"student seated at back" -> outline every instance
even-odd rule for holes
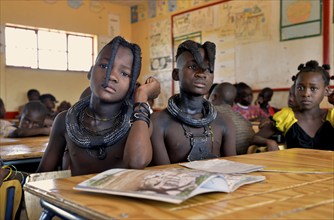
[[[64,100],[65,101],[63,101],[58,105],[60,106],[57,106],[56,114],[58,114],[63,111],[67,110],[71,107],[71,103]]]
[[[8,133],[9,134],[14,130],[17,128],[9,121],[5,119],[6,111],[6,109],[3,101],[0,97],[0,137],[8,137]]]
[[[273,140],[268,139],[275,131],[279,131],[283,133],[286,141],[287,148],[305,148],[329,150],[334,150],[334,138],[332,137],[334,133],[334,109],[321,109],[320,104],[323,99],[329,92],[329,85],[330,79],[334,79],[334,77],[328,74],[329,65],[319,66],[317,61],[312,60],[304,64],[299,65],[297,75],[293,77],[294,85],[294,92],[296,105],[292,108],[288,107],[284,108],[273,116],[273,123],[270,123],[265,126],[255,135],[253,140],[254,144],[267,146],[269,150],[278,150],[277,142]]]
[[[334,105],[334,90],[332,93],[328,95],[328,102],[333,105]]]
[[[8,136],[9,137],[22,138],[20,137],[42,136],[49,135],[50,133],[51,128],[49,127],[45,127],[44,125],[44,121],[46,117],[47,111],[46,107],[39,101],[30,101],[24,106],[21,117],[19,123],[18,128],[12,131]]]
[[[269,114],[267,114],[261,109],[257,106],[251,104],[253,100],[253,93],[251,87],[246,84],[247,83],[240,82],[235,85],[237,89],[237,95],[235,101],[235,105],[233,106],[233,110],[238,112],[245,118],[250,121],[261,121],[269,117]]]
[[[217,112],[213,105],[209,101],[204,98],[213,83],[215,55],[216,51],[214,42],[206,42],[202,45],[190,40],[188,40],[179,45],[176,57],[177,66],[172,73],[173,80],[179,81],[180,93],[169,98],[167,108],[161,111],[152,114],[152,122],[154,126],[153,134],[151,138],[153,147],[153,152],[152,165],[166,164],[198,160],[227,156],[236,155],[235,142],[235,127],[232,120],[228,117]]]
[[[113,168],[143,168],[149,164],[152,158],[152,148],[150,137],[153,128],[150,122],[150,115],[147,100],[158,96],[160,92],[160,85],[158,81],[151,77],[134,92],[135,84],[140,73],[141,63],[141,51],[138,45],[130,43],[118,36],[102,48],[92,69],[90,79],[91,95],[80,100],[69,109],[58,114],[54,122],[48,145],[36,172],[56,171],[60,165],[64,169],[70,169],[72,175],[80,175],[101,172]],[[134,103],[129,100],[134,100]]]
[[[258,105],[264,112],[270,116],[274,115],[275,113],[279,111],[279,109],[272,106],[268,103],[271,101],[273,95],[273,91],[271,88],[267,87],[265,87],[259,92],[258,97],[255,102],[255,105]]]
[[[28,102],[32,101],[36,101],[39,100],[40,94],[40,92],[36,89],[29,89],[27,92],[27,96]],[[19,105],[18,114],[16,117],[16,118],[20,118],[22,113],[22,111],[24,107],[24,105],[21,105],[20,107]]]
[[[235,86],[227,82],[223,82],[225,83],[218,84],[213,90],[208,100],[216,107],[217,111],[229,116],[233,120],[236,130],[236,151],[238,155],[242,154],[246,154],[252,140],[255,133],[250,122],[244,118],[241,114],[237,112],[232,110],[232,106],[233,106],[237,91],[236,90]]]
[[[58,102],[55,97],[51,94],[47,93],[48,94],[42,94],[40,97],[40,101],[46,106],[47,110],[47,115],[45,121],[45,125],[48,126],[52,126],[53,121],[55,118],[57,114],[56,110],[55,112],[56,103]]]

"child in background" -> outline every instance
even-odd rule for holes
[[[287,101],[288,107],[291,107],[289,108],[294,109],[298,107],[298,105],[296,101],[295,94],[295,84],[293,84],[290,88],[288,98],[288,103]]]
[[[8,137],[15,138],[27,137],[38,136],[42,136],[49,135],[50,133],[51,128],[49,127],[45,127],[44,125],[44,121],[46,117],[47,111],[46,107],[39,101],[30,101],[24,106],[22,114],[19,123],[18,128],[14,130],[8,134]]]
[[[333,105],[334,105],[334,90],[332,93],[328,95],[328,102]]]
[[[62,101],[57,108],[56,113],[57,114],[58,114],[63,111],[67,110],[71,107],[71,103],[66,101]]]
[[[56,104],[58,102],[55,97],[51,94],[42,94],[40,97],[40,101],[46,106],[47,110],[47,115],[44,123],[45,125],[46,126],[51,127],[55,118],[57,114],[55,110]]]
[[[240,113],[243,117],[250,121],[261,121],[269,117],[269,114],[267,114],[261,109],[257,106],[251,104],[253,100],[253,93],[251,87],[246,84],[247,83],[240,82],[235,85],[237,89],[237,95],[235,101],[236,104],[232,107],[234,111],[236,111]]]
[[[40,94],[40,92],[36,89],[29,89],[27,92],[27,96],[28,102],[32,101],[36,101],[39,100]],[[16,118],[20,118],[22,113],[22,111],[24,107],[24,105],[21,105],[20,107],[19,105],[18,114],[16,117]]]
[[[236,151],[238,155],[242,154],[246,154],[252,140],[255,133],[250,122],[244,118],[241,114],[237,112],[232,110],[232,108],[237,92],[235,87],[231,83],[223,82],[225,83],[218,84],[213,90],[208,100],[216,107],[217,111],[229,116],[234,123],[236,130]]]
[[[213,83],[209,90],[207,94],[205,94],[204,98],[208,100],[209,100],[209,98],[211,94],[214,89],[218,84],[219,83]]]
[[[120,36],[116,37],[101,50],[92,69],[90,80],[91,95],[80,100],[71,107],[68,111],[64,111],[57,115],[53,125],[49,143],[39,166],[37,172],[56,171],[60,165],[65,169],[71,169],[72,175],[80,175],[101,172],[113,168],[143,168],[149,164],[152,158],[152,148],[150,137],[153,127],[150,123],[150,115],[147,100],[158,96],[160,92],[160,83],[152,77],[146,80],[146,83],[139,87],[133,95],[135,84],[140,73],[141,63],[141,51],[138,45],[130,43]],[[134,95],[134,104],[130,101]]]
[[[228,117],[217,112],[213,105],[204,98],[212,85],[214,76],[215,48],[215,44],[211,42],[206,42],[202,45],[190,40],[188,40],[179,45],[176,57],[177,66],[172,73],[173,80],[179,81],[180,93],[169,98],[168,104],[167,108],[159,112],[155,112],[152,116],[152,121],[154,128],[151,138],[153,147],[153,154],[152,165],[166,164],[198,160],[227,156],[236,155],[235,142],[235,127],[232,120]]]
[[[262,89],[258,95],[258,97],[256,101],[255,100],[255,105],[258,105],[264,112],[270,116],[274,115],[275,113],[279,111],[279,109],[272,106],[268,103],[271,101],[273,95],[273,91],[271,88],[267,87],[266,87]]]
[[[332,137],[334,133],[334,109],[320,109],[320,104],[323,99],[329,92],[329,81],[334,78],[330,76],[327,70],[329,70],[329,65],[319,66],[317,61],[312,60],[304,64],[299,65],[298,69],[299,71],[295,77],[293,77],[295,89],[295,100],[297,104],[297,108],[284,108],[273,116],[273,123],[271,123],[262,128],[255,136],[253,140],[256,145],[266,145],[269,150],[278,150],[277,142],[268,139],[276,130],[281,131],[285,137],[287,148],[305,148],[329,150],[334,150],[334,138]]]
[[[5,106],[3,101],[0,97],[0,137],[8,137],[9,134],[15,130],[16,130],[16,127],[9,121],[5,120],[5,116],[6,112]]]

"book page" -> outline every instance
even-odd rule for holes
[[[184,168],[170,168],[172,169],[152,170],[113,169],[103,172],[75,186],[74,189],[85,191],[103,193],[149,199],[173,203],[178,204],[189,198],[202,193],[213,192],[231,192],[233,191],[242,185],[264,180],[266,177],[256,176],[249,176],[245,175],[229,176],[225,179],[225,175],[221,174]]]
[[[214,174],[206,172],[193,170],[182,168],[172,168],[174,169],[154,170],[142,170],[120,169],[112,169],[99,174],[96,176],[81,183],[74,188],[79,190],[108,193],[116,195],[121,195],[158,200],[174,203],[179,203],[187,199],[201,184],[214,175]]]
[[[211,172],[215,172],[229,174],[236,174],[247,173],[256,171],[263,170],[264,166],[258,165],[249,164],[231,161],[223,159],[213,159],[211,160],[207,160],[195,161],[184,163],[180,163],[180,165],[190,168],[198,170],[201,170]]]

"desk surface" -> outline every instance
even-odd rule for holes
[[[92,176],[88,175],[26,183],[24,189],[48,202],[60,207],[67,211],[71,212],[89,219],[107,219],[114,218],[119,219],[126,218],[153,219],[216,219],[220,218],[229,219],[270,219],[274,218],[305,219],[331,219],[334,215],[334,173],[323,173],[319,174],[309,173],[277,172],[255,172],[250,175],[263,175],[267,177],[264,182],[243,186],[232,193],[213,193],[196,196],[178,205],[155,201],[102,194],[84,192],[72,190],[74,186]],[[303,149],[290,149],[279,151],[244,155],[224,158],[233,161],[263,165],[268,169],[285,168],[290,171],[294,169],[298,171],[305,170],[321,171],[326,170],[333,170],[334,162],[334,152]]]
[[[43,136],[41,137],[19,138],[1,138],[0,141],[0,157],[4,162],[8,161],[19,160],[35,158],[40,158],[42,157],[47,146],[47,145],[49,138],[48,136]]]
[[[21,144],[32,143],[44,143],[48,142],[49,138],[49,136],[37,136],[39,137],[34,137],[16,138],[0,138],[0,146],[9,145]]]

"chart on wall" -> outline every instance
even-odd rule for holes
[[[172,80],[171,75],[173,67],[172,64],[172,60],[171,37],[170,33],[171,29],[171,23],[169,19],[165,19],[157,22],[152,23],[150,27],[150,71],[151,75],[158,79],[161,85],[161,92],[158,98],[155,99],[154,108],[159,109],[165,108],[169,97],[172,95]]]
[[[174,57],[176,52],[177,46],[185,40],[190,39],[203,43],[210,40],[216,44],[215,82],[219,83],[224,81],[233,83],[236,82],[236,75],[235,70],[236,62],[235,55],[237,46],[241,44],[246,44],[270,39],[270,17],[271,1],[228,1],[202,8],[178,14],[172,17],[173,49]]]

